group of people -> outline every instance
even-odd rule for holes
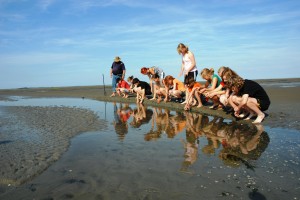
[[[165,76],[163,69],[156,67],[142,67],[140,72],[149,77],[149,82],[141,81],[137,78],[131,76],[125,81],[126,68],[120,57],[116,57],[111,67],[110,74],[112,78],[112,88],[113,92],[111,96],[118,95],[128,99],[129,93],[136,93],[136,102],[142,104],[148,95],[152,95],[151,100],[156,100],[159,104],[162,100],[168,102],[174,99],[184,105],[184,110],[190,110],[192,106],[200,108],[208,102],[212,101],[211,109],[222,109],[229,107],[237,118],[241,118],[248,120],[256,117],[253,123],[261,123],[265,117],[265,111],[270,107],[270,100],[266,92],[261,85],[254,81],[242,78],[235,71],[228,67],[223,66],[219,68],[216,74],[213,68],[203,68],[200,73],[201,78],[205,80],[205,84],[196,81],[198,71],[194,55],[185,44],[180,43],[177,48],[178,53],[182,56],[182,62],[179,77],[184,76],[183,82],[171,75]]]

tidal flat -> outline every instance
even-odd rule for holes
[[[298,199],[300,187],[300,171],[299,167],[300,137],[299,130],[285,127],[271,127],[264,124],[254,125],[220,117],[193,112],[183,112],[160,107],[138,105],[130,103],[105,102],[83,98],[37,98],[15,97],[8,101],[1,101],[0,111],[1,123],[0,130],[1,166],[0,199],[171,199],[197,199],[201,198],[218,199]]]

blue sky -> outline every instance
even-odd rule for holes
[[[222,65],[231,67],[243,77],[250,79],[300,77],[300,0],[188,0],[184,1],[162,0],[56,0],[0,0],[0,88],[76,86],[83,85],[99,85],[103,83],[102,74],[104,74],[106,84],[110,84],[109,70],[115,56],[120,56],[127,69],[127,76],[132,75],[146,81],[148,79],[139,72],[142,66],[159,66],[168,74],[177,77],[180,71],[181,59],[176,50],[178,43],[185,43],[195,55],[198,69],[209,68],[213,67],[216,71]]]

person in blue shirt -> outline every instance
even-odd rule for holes
[[[110,75],[112,79],[112,92],[111,97],[115,96],[116,92],[116,87],[117,81],[116,83],[117,78],[121,78],[123,80],[125,76],[126,71],[125,64],[122,62],[120,57],[118,56],[116,56],[113,63],[112,64],[110,72]]]

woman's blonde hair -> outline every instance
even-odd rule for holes
[[[231,89],[234,87],[235,87],[239,90],[243,87],[244,83],[244,79],[243,79],[239,76],[231,76],[233,77],[229,77],[226,83],[226,84],[230,90]]]
[[[188,46],[184,45],[183,43],[179,43],[177,47],[177,51],[179,55],[180,54],[183,53],[181,51],[182,49],[186,49],[186,51],[190,51],[189,50]]]
[[[235,76],[239,76],[235,71],[228,67],[224,67],[223,71],[222,72],[221,77],[223,80],[223,76],[230,77]]]
[[[211,77],[214,73],[214,69],[213,68],[207,69],[209,68],[205,68],[201,71],[201,75],[203,79],[206,75],[207,76]]]

